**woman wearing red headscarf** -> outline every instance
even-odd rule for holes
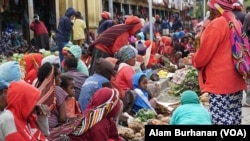
[[[114,118],[116,117],[120,110],[120,103],[118,94],[115,90],[105,87],[107,88],[102,88],[95,93],[91,102],[88,106],[86,110],[84,112],[85,115],[87,115],[93,111],[96,108],[104,104],[109,103],[113,103],[113,105],[112,107],[105,117],[104,115],[103,117],[96,125],[89,129],[88,130],[86,133],[84,133],[81,139],[83,141],[120,141],[123,139],[119,138],[118,131],[116,125],[116,124],[113,119]],[[74,140],[73,137],[72,140]]]
[[[71,122],[66,125],[56,128],[50,132],[49,140],[55,140],[64,138],[66,137],[71,139],[69,140],[80,141],[121,141],[125,140],[120,137],[119,138],[118,132],[115,121],[113,119],[117,117],[117,115],[120,111],[121,105],[119,98],[119,94],[117,90],[106,87],[104,87],[100,89],[94,94],[92,99],[86,109],[81,116],[82,116],[82,118],[78,124],[77,122],[79,118]],[[71,128],[74,127],[74,129],[72,129],[70,133],[66,130]]]

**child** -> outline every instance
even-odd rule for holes
[[[146,109],[155,111],[153,107],[156,107],[154,106],[156,102],[155,98],[153,98],[149,100],[149,94],[147,90],[148,79],[144,73],[138,72],[133,77],[133,83],[134,91],[135,91],[137,96],[136,97],[135,103],[132,109],[132,111],[134,114],[139,111],[139,110],[143,108]]]
[[[64,91],[68,93],[68,97],[67,95],[65,102],[66,108],[66,113],[68,118],[73,118],[77,116],[77,114],[80,114],[81,113],[80,109],[79,104],[76,100],[74,96],[75,92],[74,85],[74,79],[71,77],[66,75],[62,75],[61,78],[61,87],[62,87]]]
[[[188,41],[187,48],[190,54],[191,53],[195,53],[194,40],[195,40],[194,37],[190,36],[189,38],[188,36]]]
[[[92,57],[89,55],[88,54],[87,50],[88,52],[87,47],[82,47],[82,51],[81,60],[85,63],[88,68],[90,67]]]
[[[185,91],[181,94],[181,105],[174,111],[170,121],[170,125],[211,125],[212,123],[211,117],[210,114],[206,108],[202,105],[200,103],[198,95],[193,91],[189,90]]]

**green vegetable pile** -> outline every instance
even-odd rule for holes
[[[184,80],[181,84],[173,86],[169,92],[169,94],[174,94],[172,95],[179,96],[183,91],[187,90],[191,90],[195,91],[199,96],[201,94],[200,89],[198,81],[198,73],[196,69],[195,68],[191,68],[191,69],[186,75]]]
[[[143,122],[145,122],[149,119],[155,119],[156,117],[155,113],[151,110],[141,109],[136,113],[135,117],[138,118]]]

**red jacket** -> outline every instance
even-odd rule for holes
[[[120,64],[119,69],[116,75],[115,82],[115,83],[119,88],[120,97],[122,100],[125,96],[125,91],[128,90],[132,90],[133,88],[132,79],[133,81],[133,76],[135,73],[135,72],[132,66]],[[121,67],[122,66],[124,67]]]
[[[45,25],[42,21],[37,22],[33,21],[30,26],[30,28],[33,32],[34,31],[35,36],[38,36],[44,34],[48,34],[48,31]]]
[[[47,139],[46,138],[40,130],[36,122],[36,116],[32,114],[31,114],[36,104],[39,99],[41,94],[40,91],[31,85],[23,81],[17,81],[10,83],[7,94],[8,105],[5,110],[8,110],[12,112],[14,117],[14,124],[12,126],[14,125],[16,129],[16,132],[13,132],[9,134],[7,134],[5,140],[8,141],[38,141],[36,140],[44,141]]]
[[[202,34],[201,37],[200,47],[193,57],[192,61],[194,66],[198,69],[199,73],[199,83],[202,92],[208,92],[218,94],[230,94],[236,92],[240,90],[246,89],[246,84],[243,79],[235,69],[233,62],[231,44],[230,31],[227,20],[221,16],[212,21],[206,28]],[[231,13],[230,16],[234,16]]]

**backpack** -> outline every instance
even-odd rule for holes
[[[248,39],[245,32],[242,31],[244,30],[239,31],[236,29],[234,24],[232,20],[231,20],[225,12],[223,15],[225,18],[229,23],[229,27],[231,31],[232,52],[232,54],[234,65],[236,70],[243,78],[246,82],[250,77],[250,49]],[[240,21],[238,21],[241,26],[242,28]]]

